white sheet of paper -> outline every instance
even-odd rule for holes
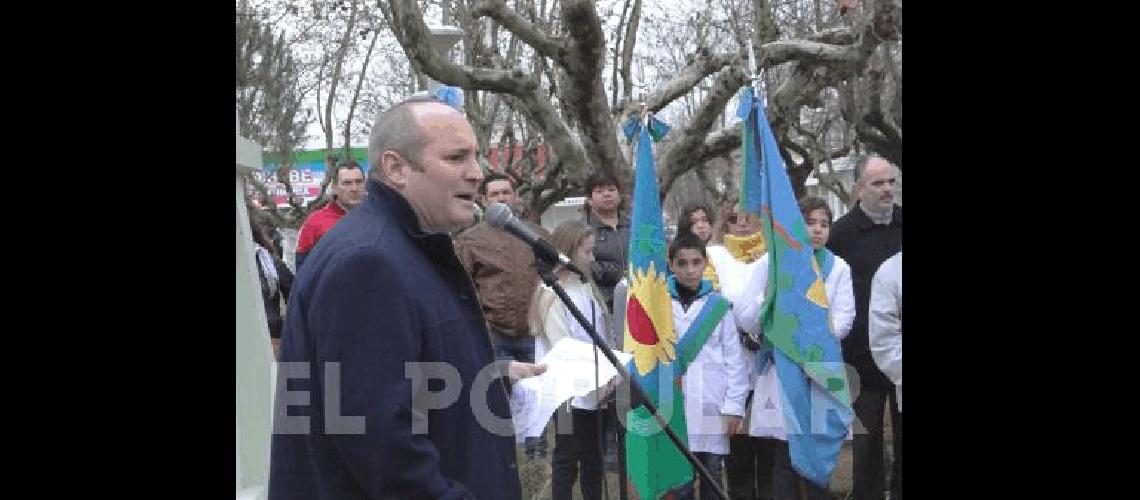
[[[541,375],[524,379],[513,384],[511,398],[512,417],[516,431],[516,439],[521,442],[525,437],[540,436],[557,408],[570,398],[587,396],[603,387],[618,375],[618,371],[608,360],[601,351],[597,348],[597,385],[595,385],[594,345],[569,337],[561,339],[539,362],[547,364],[547,370]],[[615,355],[623,365],[628,363],[633,355],[615,350]]]

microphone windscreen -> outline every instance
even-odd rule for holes
[[[486,211],[486,217],[485,219],[489,225],[498,229],[503,229],[513,216],[513,215],[510,209],[505,203],[498,202],[489,206]]]

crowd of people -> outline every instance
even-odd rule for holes
[[[256,224],[251,228],[270,332],[278,361],[299,368],[278,371],[275,422],[271,453],[270,498],[518,498],[522,496],[508,401],[513,381],[544,372],[540,359],[562,338],[591,339],[537,274],[540,266],[528,245],[474,218],[475,204],[503,203],[520,209],[516,183],[509,175],[482,172],[474,133],[463,113],[431,98],[413,98],[380,112],[370,133],[368,173],[351,160],[336,165],[330,203],[307,217],[299,233],[294,274],[281,258],[280,247]],[[701,203],[687,206],[680,212],[677,235],[668,243],[669,287],[675,331],[697,341],[683,383],[689,447],[734,499],[824,499],[828,490],[803,479],[790,463],[779,381],[773,365],[755,362],[770,351],[758,318],[768,282],[768,248],[758,215],[742,211],[732,198],[715,210]],[[837,220],[825,200],[804,196],[800,208],[825,288],[832,332],[839,340],[853,379],[853,406],[857,419],[850,433],[854,453],[853,499],[901,499],[901,206],[895,202],[898,168],[878,156],[858,160],[852,208]],[[630,232],[619,179],[599,173],[586,181],[583,216],[549,230],[529,225],[585,274],[558,265],[552,270],[573,302],[612,347],[620,347],[622,294],[614,295],[626,272]],[[569,499],[575,482],[584,498],[602,498],[604,470],[619,461],[623,433],[612,397],[591,396],[570,399],[554,418],[552,454],[545,436],[524,440],[524,460],[550,460],[552,499]],[[889,486],[885,483],[883,415],[888,410],[892,419],[893,455]],[[677,498],[717,498],[711,487],[698,479],[676,491]],[[717,321],[693,322],[707,308]]]

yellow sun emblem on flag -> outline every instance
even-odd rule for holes
[[[825,308],[829,307],[827,298],[826,291],[823,281],[820,277],[821,273],[817,260],[813,258],[811,261],[814,273],[816,274],[816,279],[808,290],[807,297],[810,301],[821,307]]]
[[[831,324],[831,311],[829,305],[824,282],[822,278],[822,274],[817,260],[813,258],[811,261],[816,276],[815,280],[809,289],[807,295],[808,300],[822,308],[827,309],[829,325],[832,329],[835,328]]]
[[[630,265],[631,283],[627,305],[624,335],[627,352],[632,352],[637,372],[643,376],[653,370],[659,362],[669,363],[674,359],[676,338],[672,315],[672,305],[664,275],[656,271],[654,262],[651,261],[647,269],[639,270]]]

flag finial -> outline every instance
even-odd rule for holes
[[[760,83],[761,79],[760,70],[757,61],[752,40],[748,40],[749,72],[749,79],[754,91],[757,95],[761,95]]]

